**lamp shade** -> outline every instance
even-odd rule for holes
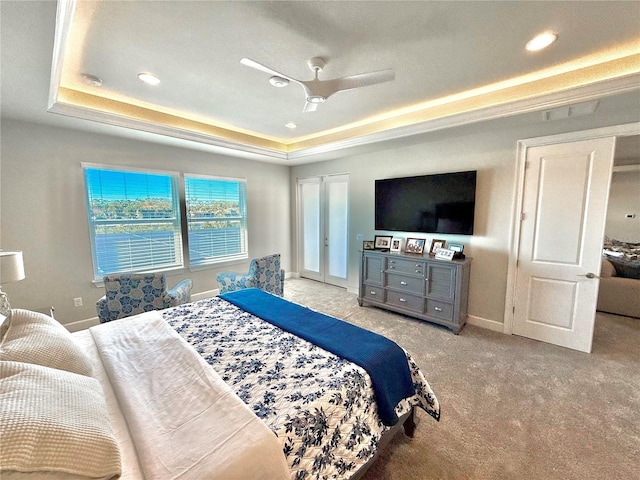
[[[4,251],[0,251],[0,285],[21,280],[25,278],[23,255],[21,251],[17,252]]]

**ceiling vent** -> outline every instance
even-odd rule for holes
[[[556,120],[585,115],[593,113],[599,104],[599,99],[591,101],[553,109],[549,110],[543,112],[543,120],[546,121]]]

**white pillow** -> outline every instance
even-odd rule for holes
[[[30,363],[68,371],[82,375],[92,375],[92,368],[90,359],[77,343],[69,331],[56,320],[44,314],[20,309],[13,309],[11,315],[5,322],[9,322],[8,326],[0,344],[0,360]]]
[[[82,375],[32,364],[6,361],[0,361],[0,435],[3,444],[0,450],[0,478],[18,478],[31,474],[31,478],[74,478],[107,479],[118,478],[121,474],[120,452],[111,424],[101,385],[96,379]]]

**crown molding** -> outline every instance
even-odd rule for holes
[[[174,127],[151,122],[113,113],[88,108],[58,101],[56,101],[48,108],[48,112],[96,122],[108,125],[125,128],[202,144],[212,147],[218,153],[265,161],[276,161],[285,163],[288,159],[287,153],[279,150],[262,147],[226,139],[191,130]]]
[[[470,124],[488,120],[492,120],[585,102],[640,89],[640,73],[605,81],[565,91],[546,94],[501,105],[486,107],[396,128],[289,152],[278,149],[267,148],[181,128],[151,122],[109,112],[89,108],[59,101],[55,94],[48,111],[53,113],[174,138],[210,146],[220,153],[266,161],[289,163],[301,160],[311,160],[316,156],[339,156],[341,150],[363,146]]]
[[[495,106],[490,106],[418,123],[345,140],[290,152],[288,156],[289,160],[297,160],[354,147],[432,132],[439,130],[466,125],[483,121],[492,120],[565,106],[588,101],[596,100],[609,96],[640,90],[640,73],[638,73],[564,91],[550,93]]]
[[[347,149],[413,136],[439,130],[585,102],[640,89],[639,55],[637,55],[584,69],[586,85],[572,86],[578,71],[566,73],[564,87],[551,92],[535,89],[535,82],[512,88],[513,96],[482,106],[482,96],[451,104],[441,110],[422,110],[400,117],[397,122],[391,121],[343,132],[341,139],[335,140],[336,136],[328,135],[312,140],[283,144],[260,137],[187,120],[165,114],[152,115],[149,110],[103,99],[110,107],[103,110],[97,96],[84,103],[81,92],[70,92],[61,85],[65,49],[70,36],[71,23],[76,6],[76,0],[59,0],[58,5],[50,82],[48,112],[172,138],[207,146],[220,153],[263,161],[290,164],[305,161],[314,161],[314,157],[325,159],[338,157]],[[620,75],[597,81],[598,76],[615,71]],[[526,91],[527,98],[518,98],[518,91],[522,97]],[[196,130],[187,127],[203,127]]]

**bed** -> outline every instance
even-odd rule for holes
[[[14,309],[8,329],[4,327],[1,349],[2,368],[0,398],[4,440],[23,444],[21,448],[3,448],[0,457],[3,478],[20,478],[23,472],[65,473],[61,478],[183,478],[346,479],[359,477],[373,460],[380,440],[403,424],[411,435],[414,407],[419,407],[439,421],[440,406],[426,379],[408,353],[401,349],[411,385],[412,393],[389,409],[376,401],[375,391],[380,392],[380,374],[393,384],[396,376],[375,370],[370,376],[364,368],[251,313],[254,303],[258,310],[276,298],[275,312],[287,318],[301,314],[300,320],[314,326],[333,321],[338,328],[358,328],[269,294],[254,292],[245,309],[237,299],[216,297],[104,324],[72,335],[48,316]],[[45,430],[66,427],[67,418],[58,419],[50,426],[51,405],[34,414],[35,419],[17,419],[25,379],[38,378],[39,384],[30,387],[32,393],[53,382],[46,374],[51,370],[83,382],[81,387],[96,394],[85,408],[102,422],[99,427],[82,425],[93,433],[68,440],[67,449],[75,453],[60,462],[55,453],[47,452],[43,461],[55,464],[53,468],[36,462],[22,449],[35,439],[13,439],[20,422],[28,421]],[[96,427],[105,444],[87,446],[87,438],[94,439]],[[26,363],[30,365],[27,374],[19,371]],[[51,359],[50,352],[65,351]],[[51,338],[62,338],[52,347]],[[56,398],[61,396],[52,388],[48,388]],[[21,352],[28,341],[29,353]],[[60,438],[47,430],[48,437]],[[38,340],[47,346],[38,349]],[[26,435],[33,436],[33,427]]]

